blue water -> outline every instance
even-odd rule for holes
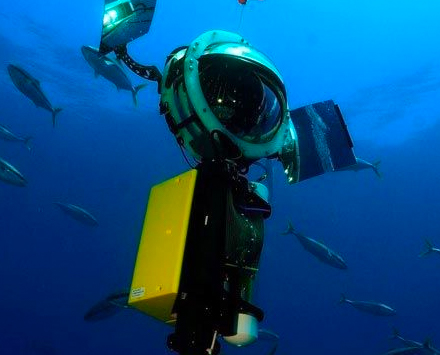
[[[388,339],[394,325],[408,338],[422,341],[429,336],[440,348],[440,256],[417,258],[427,237],[439,246],[440,174],[440,26],[438,1],[368,1],[280,0],[250,1],[244,9],[234,0],[158,1],[154,21],[149,34],[130,45],[130,52],[138,61],[163,67],[165,56],[177,46],[187,44],[207,29],[238,31],[273,60],[285,79],[291,109],[321,100],[334,99],[343,111],[359,157],[372,161],[380,158],[384,179],[378,179],[372,171],[331,173],[293,186],[287,184],[280,166],[276,168],[272,218],[268,221],[255,302],[267,313],[263,326],[280,334],[279,354],[309,354],[360,355],[381,354],[398,344]],[[154,83],[139,94],[139,107],[134,109],[130,92],[118,91],[102,78],[95,80],[79,49],[83,45],[98,45],[103,4],[100,0],[68,2],[51,0],[37,1],[10,2],[0,10],[0,117],[0,122],[20,134],[34,136],[32,152],[17,144],[0,141],[0,157],[14,164],[30,182],[24,189],[0,183],[0,354],[166,354],[165,339],[172,329],[133,311],[123,312],[104,322],[84,323],[83,312],[111,292],[129,287],[150,186],[188,169],[157,108],[158,98]],[[18,64],[37,77],[53,104],[64,108],[54,130],[48,112],[37,108],[13,87],[6,70],[8,63]],[[287,218],[291,218],[297,229],[339,251],[349,265],[348,271],[333,269],[308,254],[292,236],[281,236]],[[398,311],[394,318],[378,318],[337,303],[342,291],[351,299],[384,301]],[[66,201],[84,206],[97,217],[101,225],[94,229],[82,225],[62,214],[52,202]],[[270,347],[262,342],[246,350],[229,349],[228,354],[265,354]]]

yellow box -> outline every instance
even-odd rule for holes
[[[191,170],[187,172],[155,186],[151,190],[133,276],[129,299],[129,304],[139,310],[162,321],[169,323],[174,321],[171,315],[173,306],[178,292],[187,233],[197,175],[197,170]]]

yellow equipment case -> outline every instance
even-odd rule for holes
[[[129,305],[157,319],[170,324],[174,323],[175,319],[172,314],[172,309],[178,292],[187,234],[197,177],[197,170],[191,170],[169,180],[154,186],[151,190],[133,276],[129,299]]]

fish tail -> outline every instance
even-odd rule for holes
[[[292,220],[288,220],[288,224],[287,229],[283,232],[281,233],[284,235],[293,234],[295,233],[295,229],[291,221]]]
[[[25,137],[23,141],[26,147],[30,152],[32,148],[31,141],[33,138],[32,136],[27,136],[29,137]]]
[[[381,161],[379,160],[372,163],[372,168],[376,175],[381,179],[383,178],[383,176],[379,169],[379,167],[381,163]]]
[[[62,111],[62,108],[54,108],[52,112],[52,115],[53,127],[57,126],[56,125],[56,117],[58,113]]]
[[[420,253],[419,256],[419,257],[423,257],[429,254],[433,251],[434,246],[432,242],[430,240],[426,239],[425,238],[425,242],[426,250]]]
[[[142,89],[148,85],[145,83],[132,88],[133,101],[135,106],[139,105],[138,104],[137,98],[138,92]]]
[[[340,304],[348,302],[347,301],[347,299],[344,293],[341,293],[341,296],[339,302]]]

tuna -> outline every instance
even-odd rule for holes
[[[130,308],[128,305],[128,292],[124,291],[123,292],[115,293],[108,296],[103,300],[99,302],[93,306],[88,310],[84,316],[84,320],[88,322],[93,322],[102,320],[107,319],[113,316],[118,313],[123,309]]]
[[[19,91],[23,93],[27,97],[38,107],[44,108],[52,113],[52,119],[53,125],[55,128],[56,120],[56,115],[63,109],[53,107],[41,88],[40,82],[26,71],[18,66],[10,64],[8,67],[8,71],[12,81]]]
[[[409,346],[401,348],[393,349],[384,354],[385,355],[435,355],[439,354],[439,351],[432,346],[432,342],[429,338],[423,343],[416,343],[420,345],[417,345]]]
[[[0,180],[1,180],[5,182],[16,186],[23,187],[27,185],[27,182],[23,175],[13,166],[11,164],[0,158]]]
[[[102,54],[96,49],[90,46],[82,46],[81,51],[85,59],[95,72],[95,77],[101,76],[114,84],[118,90],[127,90],[132,92],[134,104],[137,105],[137,95],[139,91],[147,85],[145,83],[138,86],[134,86],[120,64],[115,60],[107,56]]]
[[[423,252],[419,254],[419,257],[423,257],[429,254],[435,253],[440,254],[440,248],[434,247],[433,243],[426,239],[425,242],[426,248]]]
[[[357,172],[361,170],[369,169],[373,170],[376,175],[380,178],[382,178],[382,174],[379,170],[379,166],[381,162],[380,160],[372,163],[369,162],[360,158],[356,157],[356,163],[353,165],[348,166],[337,170],[335,171],[353,171]]]
[[[31,150],[31,147],[30,142],[32,138],[31,136],[26,137],[22,137],[17,135],[12,132],[5,126],[0,124],[0,139],[2,139],[6,141],[16,142],[20,142],[24,143],[24,144],[28,150]]]
[[[291,234],[295,235],[305,250],[309,252],[317,258],[322,262],[327,264],[335,268],[342,269],[344,270],[348,268],[346,263],[342,257],[334,251],[322,243],[317,241],[298,232],[294,228],[291,222],[289,220],[287,230],[281,234],[285,234],[283,235]]]
[[[390,350],[383,355],[425,355],[432,354],[429,349],[422,348],[418,347],[406,347],[402,348],[399,348]]]
[[[98,222],[96,218],[90,213],[81,207],[69,203],[65,203],[58,202],[54,203],[65,213],[76,220],[84,224],[91,226],[97,226]]]
[[[410,347],[423,347],[423,343],[407,339],[402,337],[399,332],[396,328],[393,328],[393,334],[392,339],[396,339],[402,342],[405,346]]]
[[[343,293],[341,296],[340,303],[347,303],[352,305],[352,306],[360,311],[374,315],[379,316],[394,316],[397,312],[389,306],[382,303],[373,302],[367,301],[354,301],[347,299]]]

